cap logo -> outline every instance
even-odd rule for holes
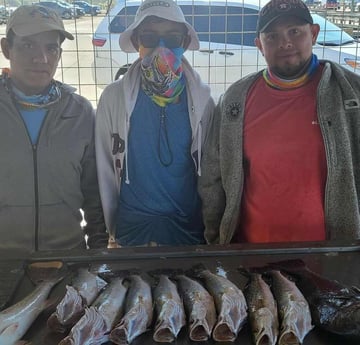
[[[143,5],[140,7],[140,11],[143,11],[149,8],[160,6],[163,7],[170,7],[170,4],[168,2],[164,1],[154,1]]]

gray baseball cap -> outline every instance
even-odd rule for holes
[[[199,41],[198,36],[193,27],[186,21],[183,13],[180,7],[172,0],[145,0],[138,9],[136,13],[134,22],[122,33],[121,32],[119,41],[120,47],[124,52],[132,53],[137,51],[132,42],[131,39],[133,32],[144,20],[146,18],[150,16],[154,16],[171,21],[182,23],[186,26],[191,39],[189,45],[186,49],[193,50],[199,50]]]
[[[62,20],[57,14],[57,13],[45,7],[38,5],[22,5],[15,10],[8,19],[6,29],[6,34],[11,30],[18,36],[23,37],[49,31],[58,31],[65,37],[73,41],[74,36],[70,33],[65,30]]]

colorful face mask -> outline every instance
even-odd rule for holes
[[[145,93],[157,104],[162,107],[177,100],[178,96],[182,93],[185,85],[181,60],[185,49],[181,47],[172,49],[166,48],[161,41],[160,46],[153,49],[140,46],[139,51],[142,61],[141,65],[142,69],[142,75],[141,86]]]

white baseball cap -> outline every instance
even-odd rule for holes
[[[186,26],[188,30],[188,34],[191,39],[189,45],[186,49],[193,50],[199,50],[199,41],[198,36],[193,27],[186,21],[183,13],[180,7],[172,0],[145,0],[139,7],[136,13],[134,22],[122,33],[120,35],[119,43],[120,47],[123,51],[128,53],[132,53],[137,51],[132,42],[131,39],[134,30],[143,22],[146,17],[153,16],[175,22],[182,23]]]

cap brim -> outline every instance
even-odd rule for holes
[[[59,29],[56,25],[56,27],[51,27],[50,25],[46,25],[46,27],[36,26],[32,29],[27,25],[22,26],[24,27],[18,26],[15,28],[11,28],[17,36],[24,37],[37,34],[43,32],[56,31],[60,33],[66,38],[70,40],[74,40],[74,36],[70,33],[64,30]]]

